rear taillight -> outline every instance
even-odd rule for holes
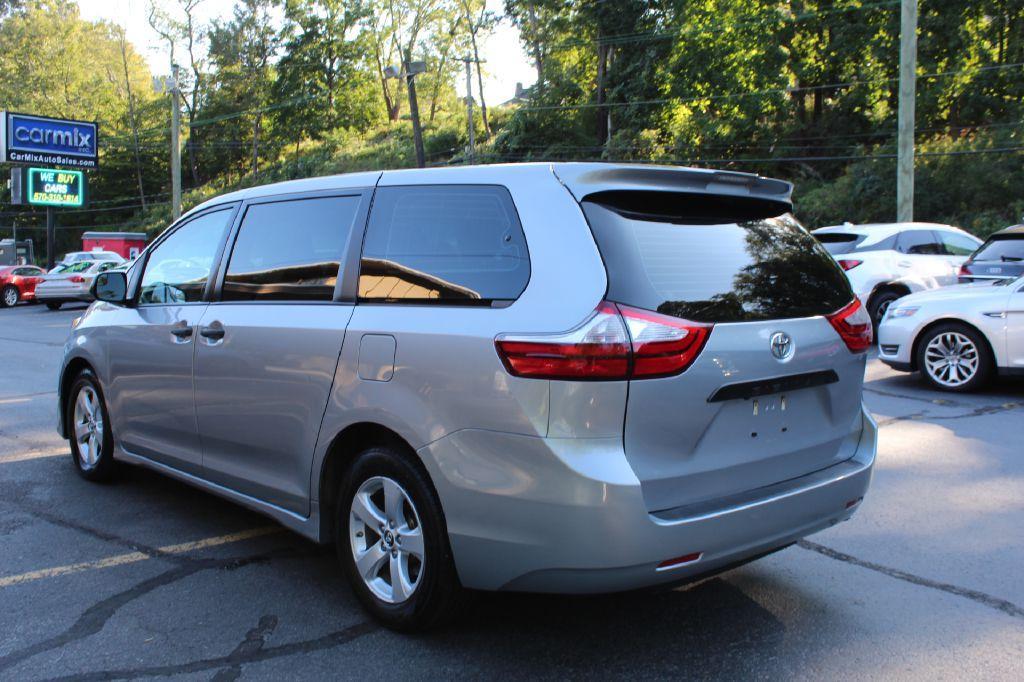
[[[842,259],[837,262],[841,266],[844,271],[850,270],[860,265],[863,261],[859,260],[847,259]]]
[[[711,325],[701,324],[625,306],[619,305],[619,309],[626,324],[632,344],[632,378],[645,378],[678,374],[690,366],[702,349],[711,331]]]
[[[964,276],[972,274],[969,268],[966,264],[960,266],[958,273],[960,276]]]
[[[81,276],[77,275],[74,275],[70,277],[69,276],[68,281],[74,283],[83,283],[85,280],[85,278]]]
[[[852,302],[833,314],[827,316],[829,321],[850,350],[854,352],[863,352],[869,348],[873,339],[872,320],[858,298],[854,298]]]
[[[498,353],[510,374],[530,378],[578,380],[614,380],[668,376],[680,373],[690,366],[702,349],[711,331],[711,325],[698,324],[605,301],[601,303],[590,317],[574,330],[559,335],[500,335],[495,342]]]

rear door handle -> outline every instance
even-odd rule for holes
[[[201,329],[199,334],[204,338],[212,340],[221,340],[225,335],[225,330],[221,327],[215,327],[209,326]]]
[[[907,261],[898,261],[897,265],[902,268],[908,268],[912,266],[911,262]]]

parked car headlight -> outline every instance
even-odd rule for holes
[[[909,317],[915,314],[919,309],[919,307],[913,306],[899,307],[893,306],[888,309],[887,316],[889,318],[900,318]]]

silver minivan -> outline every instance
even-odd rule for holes
[[[96,278],[94,303],[70,332],[59,380],[60,425],[81,475],[94,481],[109,476],[116,461],[143,465],[245,505],[318,542],[335,543],[344,572],[366,609],[387,625],[404,631],[432,627],[451,613],[464,589],[572,593],[599,593],[690,581],[763,556],[852,516],[866,493],[876,452],[876,427],[862,406],[862,384],[872,325],[836,262],[791,216],[789,183],[740,173],[637,165],[557,163],[374,172],[312,179],[246,189],[211,200],[187,213],[149,246],[128,273],[105,273]]]

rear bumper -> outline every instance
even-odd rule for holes
[[[93,300],[91,295],[88,291],[70,290],[48,291],[37,291],[35,297],[37,301],[46,302],[51,302],[78,301],[89,302]]]
[[[708,503],[648,514],[638,481],[626,461],[619,439],[546,439],[476,431],[462,431],[434,442],[420,451],[438,489],[448,524],[453,553],[462,584],[477,589],[572,593],[601,593],[685,581],[760,556],[846,519],[855,512],[870,483],[878,435],[872,418],[864,411],[859,443],[852,459],[796,479]],[[658,570],[663,561],[699,552],[700,558],[682,565]]]

